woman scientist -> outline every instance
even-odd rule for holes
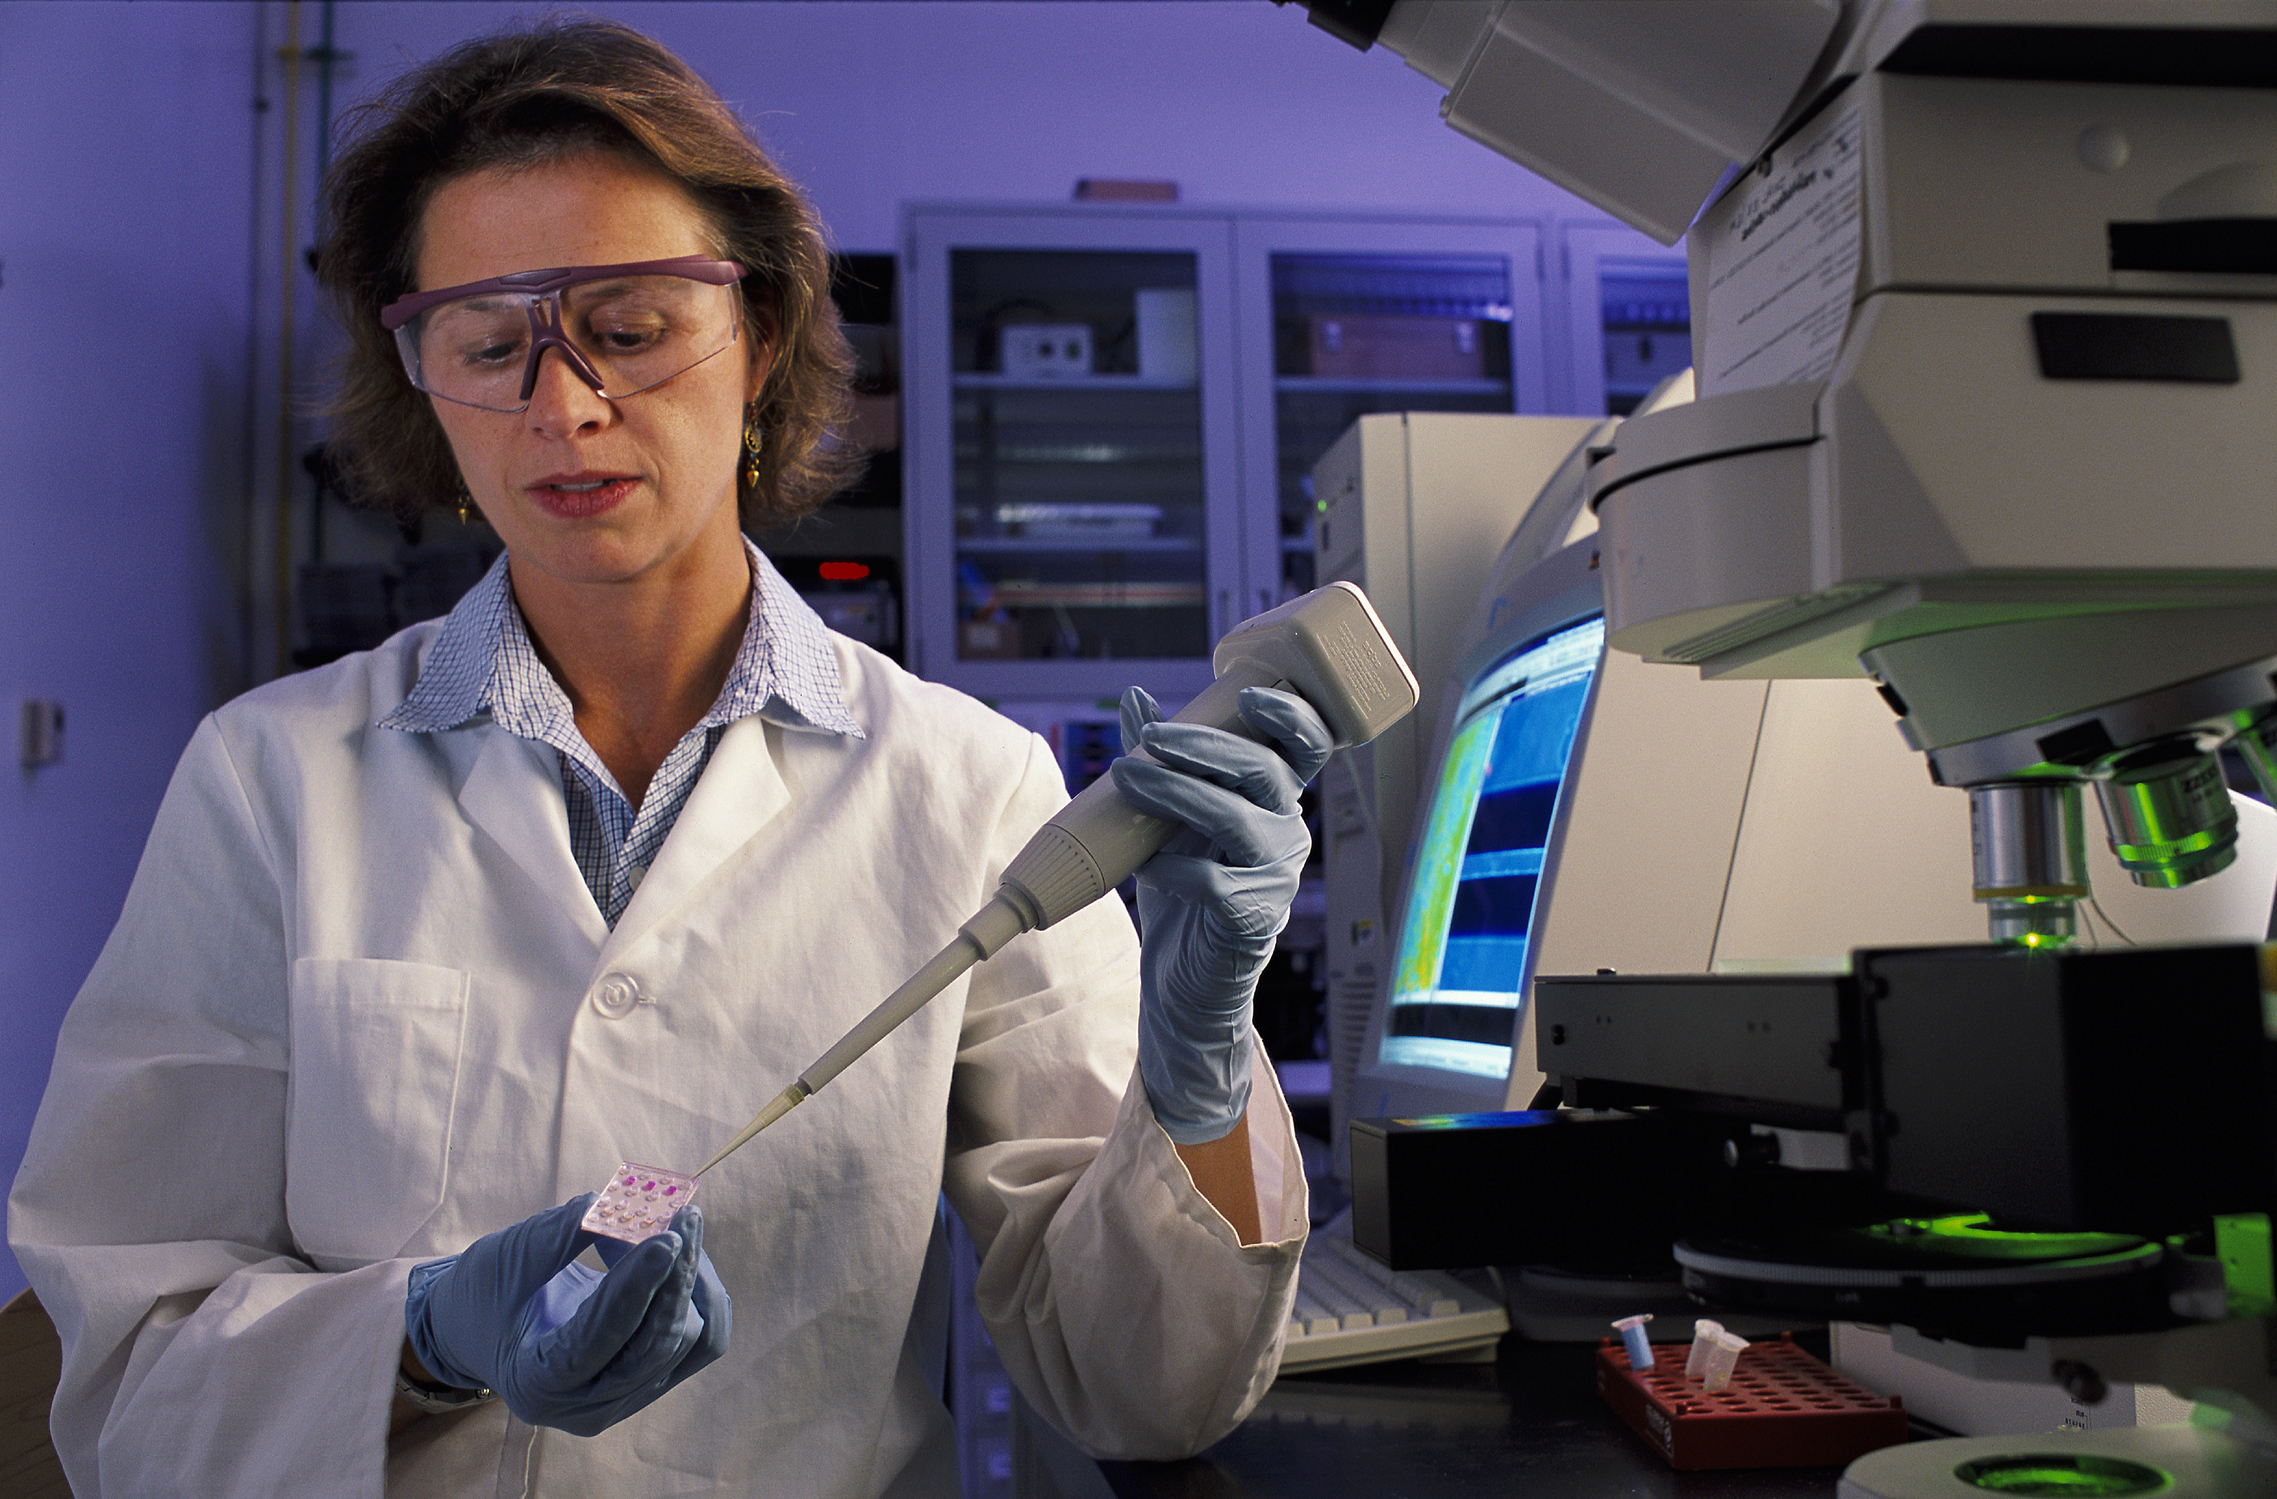
[[[996,1347],[1030,1401],[1097,1453],[1172,1457],[1228,1431],[1270,1381],[1306,1214],[1290,1124],[1248,1032],[1247,1000],[1306,848],[1294,797],[1327,752],[1328,730],[1295,698],[1262,693],[1244,708],[1279,748],[1127,713],[1166,767],[1119,774],[1133,800],[1187,824],[1192,855],[1147,866],[1143,950],[1114,901],[1014,942],[704,1183],[704,1204],[600,1271],[580,1261],[585,1194],[626,1158],[689,1169],[941,945],[1064,793],[1041,741],[823,628],[741,533],[816,507],[838,481],[847,365],[814,216],[721,102],[677,58],[619,26],[577,22],[473,42],[410,75],[362,113],[326,187],[320,273],[353,340],[338,428],[369,490],[400,511],[471,504],[505,541],[505,557],[446,619],[232,702],[200,725],[171,785],[120,922],[70,1013],[10,1213],[11,1239],[67,1347],[52,1429],[80,1494],[953,1495],[953,1432],[929,1377],[938,1360],[936,1197],[944,1189],[982,1250],[978,1298]]]

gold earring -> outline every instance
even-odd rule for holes
[[[763,437],[758,424],[758,407],[754,402],[748,409],[743,434],[744,459],[742,475],[745,488],[756,489],[760,481],[760,457],[763,445]]]
[[[471,494],[462,477],[456,481],[456,509],[458,522],[462,527],[471,524],[470,517]]]

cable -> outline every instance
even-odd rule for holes
[[[2114,935],[2124,944],[2130,946],[2140,945],[2133,939],[2127,935],[2100,905],[2099,901],[2091,894],[2088,899],[2088,903],[2105,925],[2109,926]]]
[[[289,671],[292,629],[292,529],[290,521],[294,463],[293,420],[293,340],[296,222],[296,206],[293,185],[296,168],[300,62],[300,0],[289,0],[287,42],[282,52],[285,92],[280,180],[281,280],[279,290],[279,363],[274,581],[275,673],[281,677]]]

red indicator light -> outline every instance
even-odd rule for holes
[[[871,568],[865,564],[848,561],[824,561],[819,564],[819,576],[826,581],[848,582],[864,580],[870,576]]]

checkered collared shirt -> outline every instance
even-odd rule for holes
[[[553,747],[559,754],[572,850],[597,906],[612,929],[674,824],[729,723],[755,715],[787,727],[864,737],[845,704],[835,653],[822,621],[747,539],[754,583],[749,620],[729,676],[712,708],[674,747],[657,770],[637,809],[578,730],[567,694],[537,656],[510,588],[508,557],[504,555],[452,611],[426,654],[419,679],[405,701],[378,721],[380,727],[413,732],[444,732],[468,726],[486,715],[509,733]]]

